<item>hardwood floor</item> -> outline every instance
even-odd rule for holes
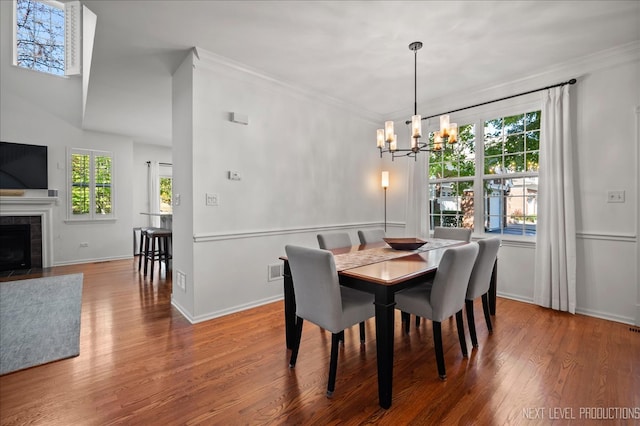
[[[630,331],[630,326],[584,316],[559,313],[527,304],[499,298],[492,336],[487,333],[479,300],[475,306],[479,345],[465,360],[460,353],[454,322],[444,322],[442,329],[448,380],[442,383],[437,376],[430,322],[424,321],[407,336],[401,332],[399,313],[396,317],[393,406],[387,410],[378,407],[374,321],[367,322],[367,345],[360,347],[357,327],[346,331],[345,344],[340,350],[335,394],[331,400],[325,397],[331,335],[307,322],[296,368],[288,369],[289,352],[285,349],[282,301],[191,326],[170,304],[170,280],[162,276],[151,284],[138,273],[136,260],[52,268],[38,275],[54,275],[84,272],[80,356],[0,376],[0,425],[98,425],[121,424],[149,425],[244,424],[470,424],[491,425],[514,424],[598,424],[584,416],[615,417],[606,424],[640,424],[640,333]]]

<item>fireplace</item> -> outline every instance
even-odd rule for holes
[[[41,268],[43,264],[42,253],[42,229],[40,216],[2,216],[0,219],[0,271],[21,270],[35,268]]]
[[[31,269],[31,248],[30,225],[4,225],[0,226],[0,271],[5,271],[17,269]]]
[[[58,197],[28,196],[0,196],[0,235],[4,235],[3,227],[11,225],[29,225],[30,247],[30,254],[31,268],[47,268],[53,266],[53,206],[57,204]],[[5,243],[1,243],[3,248]]]

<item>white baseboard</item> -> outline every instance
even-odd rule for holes
[[[577,307],[576,309],[576,313],[588,316],[602,319],[627,324],[634,325],[634,318],[617,315],[594,310]],[[518,295],[506,293],[498,292],[496,296],[513,300],[531,304],[535,304],[533,299],[523,297]],[[636,305],[636,312],[635,325],[640,325],[640,305]]]
[[[192,324],[196,323],[195,322],[192,317],[188,312],[186,309],[184,309],[172,296],[171,305],[179,311],[182,315],[186,319]]]
[[[194,324],[206,321],[234,313],[243,311],[278,301],[283,299],[282,294],[277,296],[271,297],[250,302],[250,303],[239,305],[221,310],[197,316],[193,316],[173,299],[171,303],[190,323]]]
[[[581,314],[588,316],[626,324],[634,325],[634,318],[617,315],[603,312],[589,309],[585,309],[577,307],[575,312]]]
[[[532,298],[526,298],[519,295],[501,292],[496,292],[497,297],[500,297],[513,300],[531,304],[535,304],[534,303]]]
[[[69,261],[55,262],[52,266],[64,266],[80,264],[95,263],[112,261],[121,260],[128,260],[132,259],[132,255],[128,253],[128,255],[99,258],[87,259]]]

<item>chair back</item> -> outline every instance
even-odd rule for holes
[[[501,241],[498,236],[489,238],[478,240],[479,250],[471,275],[467,291],[466,300],[472,300],[481,296],[489,291],[491,276]]]
[[[382,242],[385,237],[385,231],[382,229],[370,229],[366,230],[358,230],[358,235],[360,244],[366,244],[378,242]]]
[[[352,246],[351,238],[347,232],[336,232],[334,233],[329,233],[317,234],[318,243],[321,249],[329,250],[337,248],[348,247]]]
[[[470,277],[479,249],[477,243],[472,242],[467,244],[446,249],[439,264],[434,280],[430,298],[430,302],[433,312],[433,316],[432,320],[440,322],[452,316],[462,309],[465,303],[465,298]]]
[[[434,238],[448,239],[453,240],[457,240],[469,242],[471,239],[472,230],[467,228],[447,227],[434,227]]]
[[[339,326],[342,316],[342,300],[337,271],[332,253],[326,250],[289,245],[285,245],[285,250],[291,271],[296,303],[296,315],[333,332],[342,330]]]

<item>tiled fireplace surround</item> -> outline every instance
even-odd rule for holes
[[[52,208],[58,198],[54,197],[20,197],[2,196],[0,199],[0,225],[26,224],[30,224],[31,240],[31,258],[32,268],[47,267],[53,266],[53,241],[52,218]]]

